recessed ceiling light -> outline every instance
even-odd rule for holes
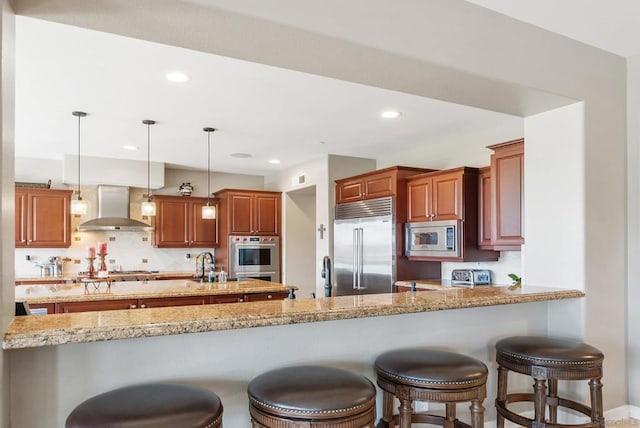
[[[274,164],[279,164],[280,162],[280,160],[276,159],[273,159],[269,160],[269,163]]]
[[[233,153],[228,156],[235,158],[242,158],[240,159],[251,158],[252,156],[252,155],[248,153]]]
[[[122,148],[126,150],[132,151],[136,151],[140,149],[136,146],[130,145],[123,145]]]
[[[165,78],[171,82],[182,83],[187,81],[190,80],[189,76],[181,72],[170,72],[165,75]]]
[[[389,110],[382,112],[380,116],[383,118],[388,119],[399,118],[397,117],[401,116],[401,112],[393,110]]]

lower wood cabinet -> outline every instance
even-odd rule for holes
[[[192,297],[186,297],[164,298],[140,299],[138,301],[138,308],[151,308],[164,307],[179,306],[200,305],[209,304],[210,300],[209,296],[196,296]]]
[[[96,300],[81,302],[65,302],[42,304],[29,304],[30,308],[37,309],[47,308],[47,314],[60,313],[68,313],[130,309],[139,309],[178,306],[237,303],[276,300],[283,300],[289,297],[289,292],[266,292],[264,293],[230,294],[222,295],[191,296],[159,298],[131,299]]]
[[[283,300],[288,298],[288,293],[274,292],[275,293],[270,293],[248,294],[246,297],[246,301],[251,302],[260,301],[279,300]]]
[[[240,303],[245,302],[245,296],[246,295],[243,294],[239,295],[227,295],[215,296],[211,296],[211,303],[214,304],[236,303]]]
[[[125,309],[136,309],[138,306],[138,299],[125,299],[121,300],[108,300],[98,301],[76,302],[62,302],[56,304],[56,313],[71,313],[93,311],[103,311]]]

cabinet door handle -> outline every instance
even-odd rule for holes
[[[240,297],[239,302],[244,302],[244,300],[245,299],[241,298]]]
[[[273,296],[271,295],[266,296],[269,298],[267,299],[272,299]]]
[[[34,242],[31,240],[26,241],[29,243],[30,243]]]
[[[187,240],[183,241],[187,244],[189,244],[189,241]]]
[[[136,309],[137,306],[134,304],[130,304],[130,309]]]
[[[142,304],[141,303],[140,308],[146,308],[146,304]]]

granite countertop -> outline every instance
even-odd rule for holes
[[[41,283],[43,284],[55,282],[75,282],[84,276],[78,274],[64,273],[60,275],[50,276],[19,276],[15,277],[16,284],[25,283],[31,284],[36,283]],[[181,277],[189,278],[194,276],[194,272],[174,271],[161,271],[159,272],[153,272],[153,276],[157,279]],[[117,276],[126,276],[119,273],[119,271],[114,271],[113,274]],[[141,276],[141,274],[131,274],[131,276]]]
[[[96,282],[87,284],[79,283],[21,285],[15,286],[15,300],[20,301],[26,300],[29,304],[38,304],[100,300],[109,300],[143,298],[156,298],[190,296],[235,294],[273,292],[287,292],[292,288],[297,291],[297,287],[281,285],[282,284],[253,279],[238,281],[203,283],[193,280],[181,279],[183,280],[137,281],[112,282],[110,286],[105,283]]]
[[[17,317],[13,320],[3,338],[3,349],[16,349],[75,343],[80,343],[234,329],[358,318],[499,305],[567,299],[585,297],[582,291],[528,286],[513,290],[503,287],[458,288],[454,287],[423,291],[311,299],[304,299],[179,307],[154,308]]]

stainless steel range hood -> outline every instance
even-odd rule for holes
[[[130,218],[129,201],[129,188],[121,186],[110,186],[102,185],[98,187],[98,218],[85,222],[78,226],[78,231],[117,231],[144,232],[153,231],[153,227],[143,222],[136,220]]]

